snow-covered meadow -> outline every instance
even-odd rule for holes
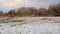
[[[12,23],[1,23],[0,26],[0,34],[60,34],[60,17],[20,17],[16,18],[13,18],[9,20],[26,20],[24,22],[20,22]],[[2,17],[1,19],[3,19]]]

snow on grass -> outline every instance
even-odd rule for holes
[[[53,17],[55,18],[51,17],[20,17],[16,19],[22,19],[26,20],[26,21],[22,23],[18,23],[14,24],[16,23],[12,24],[6,24],[8,23],[4,24],[2,24],[4,23],[0,24],[0,33],[3,34],[60,34],[60,17]],[[13,25],[15,26],[12,26]]]
[[[24,22],[26,20],[20,20],[14,19],[16,20],[8,19],[2,19],[1,18],[0,23],[6,23],[17,22]]]

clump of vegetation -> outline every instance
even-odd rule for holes
[[[44,19],[40,19],[43,20],[47,20],[49,18],[42,18]]]
[[[22,22],[26,20],[24,20],[13,20],[10,22]]]
[[[53,23],[60,23],[60,21],[56,21]]]
[[[14,22],[12,23],[17,22],[24,22],[26,20],[0,20],[0,23],[5,23]]]
[[[1,31],[0,34],[2,34]]]

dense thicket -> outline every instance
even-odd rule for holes
[[[60,4],[55,4],[57,5],[51,5],[47,8],[49,9],[43,8],[39,8],[39,9],[32,7],[23,7],[13,10],[8,11],[8,13],[2,13],[4,12],[0,11],[0,16],[11,16],[9,17],[17,16],[21,17],[22,16],[60,16]]]

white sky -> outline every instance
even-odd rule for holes
[[[6,10],[13,9],[23,7],[34,7],[38,8],[42,7],[46,8],[51,4],[53,4],[60,3],[60,1],[58,0],[0,0],[0,10],[8,11]]]

